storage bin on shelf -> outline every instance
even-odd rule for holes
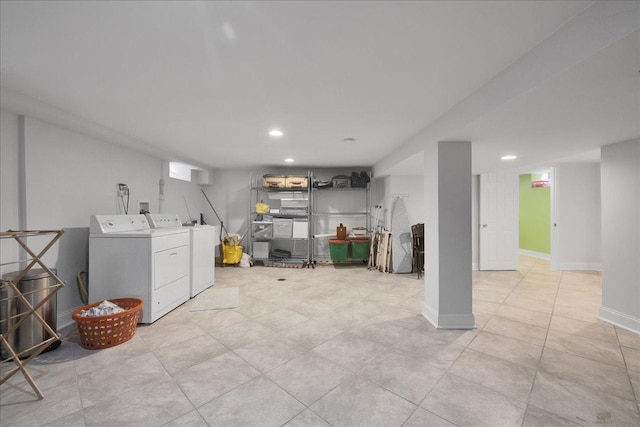
[[[112,347],[128,341],[134,336],[137,324],[141,316],[141,311],[144,304],[142,300],[134,298],[121,298],[109,300],[125,310],[124,312],[101,316],[80,316],[80,312],[100,305],[102,301],[96,302],[76,309],[72,314],[72,318],[76,321],[82,347],[93,350]]]
[[[370,246],[370,239],[365,237],[353,237],[349,239],[351,243],[352,259],[361,260],[366,260],[369,258]]]
[[[281,218],[274,218],[272,222],[273,222],[273,238],[292,238],[293,223],[293,219]]]
[[[331,180],[333,189],[334,188],[350,188],[351,184],[351,177],[344,175],[337,175],[331,178],[333,179]]]
[[[253,255],[254,259],[265,259],[269,258],[270,244],[270,242],[253,242]]]
[[[329,239],[330,258],[333,260],[346,260],[348,252],[349,242],[348,240],[334,239]]]
[[[267,188],[276,189],[285,187],[285,175],[265,174],[262,179],[262,184],[263,188]]]
[[[304,219],[299,219],[297,218],[293,220],[292,237],[295,238],[308,239],[308,220]]]
[[[252,230],[254,238],[271,238],[273,235],[273,221],[253,221],[252,225],[254,230]]]
[[[285,179],[285,188],[295,188],[304,189],[308,188],[308,177],[304,176],[286,176]]]

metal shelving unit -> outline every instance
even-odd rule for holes
[[[370,183],[365,187],[333,188],[320,189],[311,187],[312,211],[312,258],[314,263],[328,263],[333,262],[330,257],[329,238],[335,238],[336,227],[341,223],[351,229],[357,226],[366,228],[368,238],[371,227],[371,216]]]
[[[308,266],[313,267],[317,262],[330,263],[329,239],[335,236],[336,227],[341,223],[351,229],[355,227],[364,227],[367,231],[366,237],[370,237],[371,225],[371,208],[370,183],[365,187],[334,188],[318,189],[313,187],[314,174],[307,171],[308,187],[303,189],[292,189],[282,188],[274,189],[262,187],[262,176],[252,173],[250,178],[249,225],[249,243],[248,252],[256,262],[264,262],[274,261],[268,255],[275,249],[283,249],[291,251],[293,260],[305,260]],[[279,219],[303,220],[307,222],[306,237],[302,238],[275,236],[264,231],[269,227],[273,228]],[[295,215],[281,212],[283,200],[305,200],[309,209],[302,215]],[[261,201],[270,205],[271,210],[267,215],[255,212],[255,204]]]
[[[279,188],[275,189],[262,187],[262,176],[252,173],[250,179],[249,226],[249,243],[248,252],[252,257],[254,262],[268,263],[273,262],[289,262],[293,265],[300,261],[304,261],[307,267],[311,267],[311,248],[312,216],[310,210],[312,205],[310,188],[311,182],[311,173],[307,171],[307,188]],[[298,204],[301,208],[306,206],[306,211],[302,213],[283,211],[284,201]],[[291,252],[291,261],[279,260],[270,255],[277,249]],[[255,205],[260,202],[270,205],[270,213],[262,214],[255,211]],[[290,223],[292,229],[290,237],[279,233],[279,228],[286,229]]]

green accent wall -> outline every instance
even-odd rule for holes
[[[550,254],[550,187],[535,188],[531,188],[531,182],[542,178],[538,175],[530,174],[525,175],[520,175],[519,186],[519,248],[525,250],[546,254]]]

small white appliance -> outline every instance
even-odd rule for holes
[[[190,247],[189,232],[183,228],[161,229],[152,229],[144,215],[91,215],[90,220],[89,253],[89,301],[94,302],[116,298],[138,298],[144,301],[141,323],[152,323],[189,299]]]
[[[148,213],[146,216],[151,227],[155,229],[160,229],[165,230],[173,228],[188,230],[190,235],[190,297],[192,298],[214,284],[215,280],[215,246],[219,245],[219,234],[217,226],[203,225],[183,226],[177,214],[154,214]]]

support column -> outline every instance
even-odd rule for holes
[[[449,329],[474,329],[475,321],[472,311],[472,202],[471,143],[467,141],[441,141],[427,144],[424,151],[425,231],[425,302],[423,312],[424,317],[438,328]]]
[[[601,320],[640,334],[640,165],[640,139],[601,146],[602,266],[602,304],[599,315]]]

